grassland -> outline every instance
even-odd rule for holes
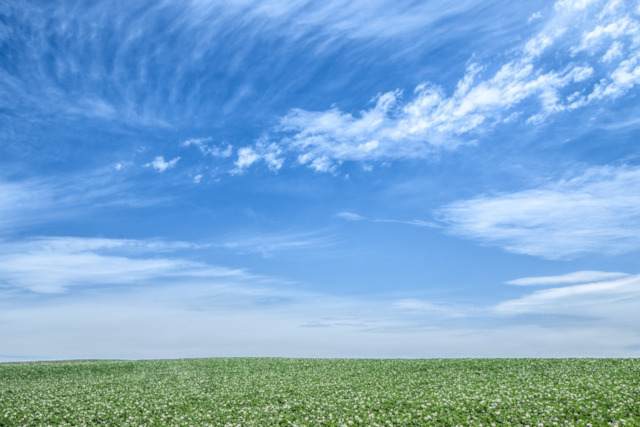
[[[640,425],[640,359],[497,359],[409,360],[354,360],[266,359],[204,359],[137,361],[79,361],[0,364],[0,426],[37,425],[262,425],[436,425],[440,426],[495,425],[570,425],[577,426]]]

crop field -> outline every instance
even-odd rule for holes
[[[230,358],[139,361],[88,361],[9,363],[0,364],[0,426],[37,425],[217,425],[229,426],[236,425],[392,425],[485,426],[520,425],[539,426],[566,425],[577,426],[640,425],[640,359],[487,359],[395,360]]]

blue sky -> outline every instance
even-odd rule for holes
[[[0,360],[238,356],[366,357],[493,357],[640,356],[640,151],[640,2],[627,0],[560,0],[556,2],[457,1],[233,1],[195,0],[159,1],[19,1],[0,3]]]

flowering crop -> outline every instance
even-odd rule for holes
[[[89,361],[10,363],[0,364],[0,426],[67,425],[118,425],[122,426],[183,425],[261,426],[268,425],[350,425],[527,426],[609,426],[640,425],[640,359],[489,359],[393,360],[232,358],[141,361]]]

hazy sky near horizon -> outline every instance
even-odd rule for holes
[[[229,356],[376,357],[491,357],[640,356],[640,2],[636,0],[480,1],[295,0],[60,1],[0,0],[0,361],[76,358],[148,358]]]

